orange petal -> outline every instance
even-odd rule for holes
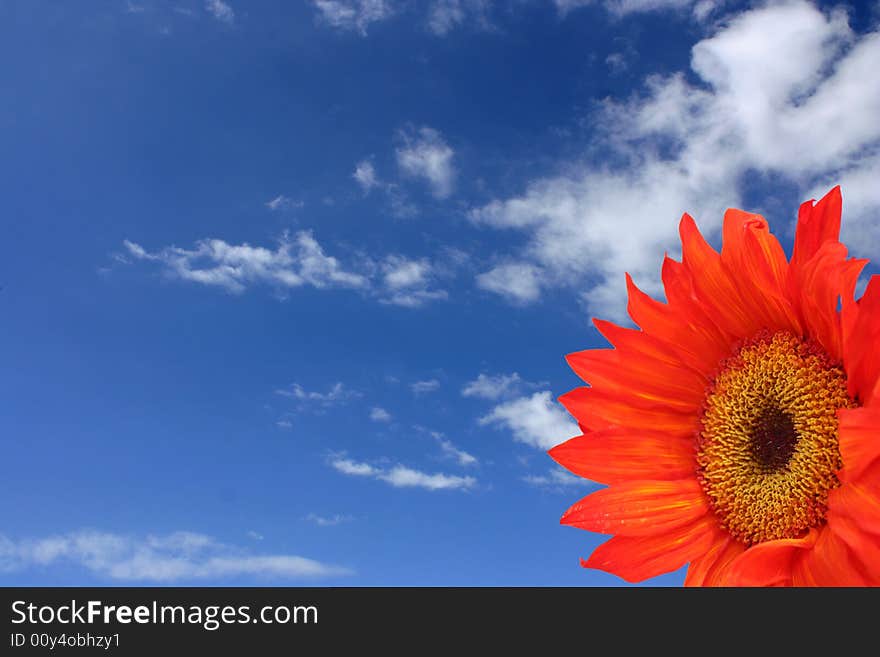
[[[838,432],[839,448],[844,467],[841,476],[847,481],[855,481],[861,478],[865,471],[876,459],[880,458],[880,404],[867,407],[840,410],[838,416]]]
[[[804,537],[796,539],[780,539],[757,544],[748,548],[731,563],[727,577],[727,584],[734,586],[763,586],[786,585],[791,583],[793,560],[803,550],[812,548],[817,538],[818,532],[814,529]]]
[[[626,274],[628,297],[628,312],[634,322],[642,328],[645,332],[666,343],[671,351],[677,355],[679,359],[701,373],[711,373],[717,365],[718,360],[712,345],[701,340],[699,335],[693,331],[679,313],[668,305],[655,300],[638,288],[633,281],[630,275]]]
[[[624,391],[635,403],[657,404],[661,403],[683,411],[698,412],[705,393],[705,383],[694,373],[658,360],[639,357],[638,354],[622,352],[616,349],[594,349],[567,354],[566,359],[572,370],[593,387]]]
[[[661,276],[668,303],[699,339],[704,357],[707,361],[716,363],[729,355],[731,344],[737,340],[718,326],[713,319],[709,308],[698,297],[690,271],[681,263],[666,256],[661,269]]]
[[[728,334],[738,339],[748,338],[764,327],[749,310],[749,305],[743,301],[737,283],[722,262],[720,255],[704,240],[692,218],[685,214],[680,223],[680,233],[682,244],[682,257],[683,263],[690,273],[698,296],[707,307],[715,323]]]
[[[840,188],[836,186],[831,190],[816,204],[812,200],[801,204],[799,211],[793,253],[791,263],[792,267],[799,267],[812,258],[825,241],[839,241],[842,202]]]
[[[598,331],[617,349],[623,351],[670,364],[681,369],[682,376],[690,376],[693,372],[703,381],[713,374],[717,366],[717,362],[709,362],[695,363],[694,359],[683,355],[671,344],[641,330],[622,327],[601,319],[593,318],[593,322]]]
[[[745,549],[744,545],[732,537],[716,542],[704,555],[700,555],[691,562],[687,572],[684,584],[686,586],[718,587],[727,585],[726,576],[731,564]]]
[[[602,570],[616,575],[629,582],[638,582],[651,577],[675,570],[711,548],[713,544],[723,538],[714,516],[710,514],[690,525],[684,525],[661,535],[645,536],[615,536],[596,548],[589,558],[581,561],[581,566]]]
[[[836,533],[826,527],[820,530],[813,549],[803,550],[795,557],[792,569],[792,586],[867,586],[871,584],[860,571],[861,564],[856,561],[846,544]]]
[[[690,436],[698,429],[699,414],[691,412],[681,412],[664,404],[644,404],[634,405],[630,399],[613,391],[600,390],[595,388],[580,387],[572,390],[559,397],[559,402],[581,423],[593,430],[599,430],[615,426],[668,432],[680,436]]]
[[[695,478],[675,481],[632,481],[619,483],[593,493],[571,506],[561,518],[560,523],[595,532],[631,536],[656,535],[695,521],[709,512],[709,506],[701,487]]]
[[[734,284],[738,287],[747,312],[762,324],[763,328],[775,330],[787,330],[795,334],[803,333],[795,311],[786,296],[788,264],[784,251],[778,241],[770,232],[766,220],[759,215],[731,209],[725,213],[723,227],[723,244],[721,260]]]
[[[880,492],[865,485],[854,483],[846,483],[831,491],[828,496],[828,506],[829,516],[838,515],[848,518],[857,524],[864,531],[880,536]]]
[[[846,246],[837,242],[826,241],[813,257],[799,268],[790,270],[788,293],[808,334],[817,340],[835,360],[843,360],[842,322],[838,307],[842,300],[852,297],[857,278],[867,261],[853,259],[847,260]]]
[[[660,479],[664,480],[683,479],[695,473],[695,449],[693,440],[679,438],[658,432],[637,432],[624,428],[590,433],[572,438],[550,450],[549,455],[558,463],[576,474],[591,480],[608,484],[635,479]]]
[[[872,581],[872,585],[880,585],[880,542],[876,535],[862,531],[858,524],[849,518],[835,514],[829,514],[828,521],[828,528],[847,544],[855,560],[859,562],[861,571]]]
[[[845,303],[842,311],[844,328],[844,363],[847,371],[849,394],[866,405],[871,402],[873,390],[880,381],[880,276],[875,275],[871,277],[864,293],[858,303]]]

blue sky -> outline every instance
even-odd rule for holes
[[[2,243],[0,313],[4,349],[0,393],[4,456],[0,464],[0,583],[11,585],[196,584],[425,585],[618,585],[622,580],[577,565],[604,537],[557,524],[566,507],[598,486],[558,470],[544,451],[579,432],[554,398],[580,383],[562,360],[565,353],[604,345],[588,318],[625,320],[624,271],[656,295],[662,253],[676,254],[676,220],[688,210],[715,242],[723,209],[732,206],[764,213],[789,248],[797,203],[843,184],[845,238],[856,255],[877,258],[880,160],[879,4],[662,0],[317,0],[310,2],[190,0],[66,3],[30,1],[0,3],[0,156]],[[648,583],[680,585],[683,570]]]

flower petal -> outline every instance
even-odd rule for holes
[[[812,548],[818,537],[818,530],[813,529],[805,537],[794,539],[782,539],[769,541],[752,546],[747,549],[731,563],[728,575],[728,584],[735,586],[764,586],[787,585],[791,582],[793,562],[800,551]]]
[[[559,397],[559,402],[580,422],[592,430],[598,430],[618,426],[649,430],[664,431],[676,435],[690,436],[697,430],[699,415],[694,413],[678,412],[661,403],[634,405],[631,399],[614,391],[594,388],[580,387],[572,390]]]
[[[744,545],[731,536],[721,541],[717,542],[703,555],[698,556],[691,562],[686,575],[684,586],[718,587],[727,585],[726,576],[730,566],[733,562],[745,549]]]
[[[845,542],[868,579],[875,585],[880,585],[880,538],[876,535],[863,531],[856,522],[847,517],[834,514],[830,514],[828,518],[828,527]]]
[[[839,448],[844,467],[841,473],[841,478],[846,481],[856,481],[860,479],[868,467],[880,457],[880,403],[874,406],[840,410],[838,416],[838,436]]]
[[[834,360],[843,360],[842,324],[838,306],[843,299],[851,298],[859,275],[867,261],[852,259],[847,260],[847,248],[838,242],[826,241],[813,257],[797,269],[791,268],[788,284],[788,293],[808,334],[817,340]]]
[[[875,275],[871,277],[864,293],[858,302],[844,305],[842,310],[844,334],[844,363],[847,371],[849,394],[866,405],[872,402],[873,391],[880,381],[880,276]]]
[[[869,586],[870,582],[861,572],[858,564],[846,544],[837,534],[827,527],[820,531],[813,549],[805,550],[796,555],[792,569],[792,586]]]
[[[683,411],[698,412],[704,396],[705,385],[697,374],[659,360],[641,357],[637,354],[615,349],[593,349],[567,354],[566,360],[575,373],[593,386],[625,391],[636,405],[643,403],[653,404],[662,403]]]
[[[590,494],[570,507],[559,521],[564,524],[595,532],[628,536],[656,535],[686,524],[691,524],[708,513],[710,509],[699,482],[692,478],[678,481],[632,481],[619,483]]]
[[[594,481],[608,484],[635,479],[659,479],[666,480],[681,479],[693,475],[695,470],[695,449],[693,440],[671,436],[661,432],[641,431],[635,432],[629,429],[610,429],[599,432],[591,432],[571,439],[551,449],[548,453],[556,462],[578,475]]]
[[[721,261],[739,290],[748,312],[753,318],[761,323],[763,328],[775,330],[786,330],[797,335],[803,333],[795,309],[786,296],[788,273],[788,262],[779,241],[770,233],[768,224],[762,216],[730,208],[725,214],[723,226],[723,242]]]
[[[749,305],[743,300],[736,282],[722,262],[721,256],[708,244],[698,230],[694,221],[689,215],[685,214],[682,218],[679,229],[682,243],[682,260],[692,277],[697,295],[706,306],[715,323],[726,333],[739,339],[743,339],[754,334],[764,326],[748,310]]]
[[[809,261],[826,241],[839,241],[841,218],[842,201],[840,187],[836,186],[831,190],[817,203],[812,200],[802,204],[799,209],[791,266],[796,269]]]
[[[873,490],[867,486],[854,483],[845,483],[829,493],[828,500],[829,517],[836,515],[848,518],[857,523],[861,530],[880,536],[880,489]]]
[[[690,525],[685,525],[663,534],[650,536],[615,536],[596,548],[587,560],[581,560],[582,567],[599,569],[616,575],[629,582],[638,582],[651,577],[675,570],[711,548],[714,543],[722,540],[723,535],[717,524],[717,520],[710,514]]]

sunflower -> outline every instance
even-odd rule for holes
[[[667,302],[661,304],[638,289],[627,275],[628,311],[639,330],[594,319],[595,327],[615,347],[568,354],[568,364],[590,386],[577,388],[559,398],[585,432],[550,450],[551,457],[573,473],[608,485],[574,504],[562,517],[561,523],[613,536],[580,563],[635,582],[689,565],[684,585],[704,586],[880,585],[880,276],[873,276],[860,300],[855,300],[855,285],[867,261],[849,258],[839,239],[842,195],[836,187],[817,203],[809,201],[800,206],[792,258],[790,262],[762,216],[732,209],[724,214],[721,254],[708,245],[687,213],[681,220],[682,261],[664,258],[662,276]]]

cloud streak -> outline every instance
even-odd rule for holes
[[[141,538],[108,532],[80,531],[39,539],[13,540],[0,535],[0,570],[9,572],[63,564],[75,564],[101,577],[128,582],[169,582],[230,577],[253,576],[277,579],[295,579],[332,577],[353,574],[349,569],[290,554],[253,554],[240,548],[222,543],[209,536],[192,532],[180,532],[164,535],[150,535]]]
[[[410,258],[392,253],[377,261],[364,257],[360,258],[357,266],[344,265],[338,258],[328,255],[310,231],[299,231],[292,236],[284,232],[275,248],[229,243],[221,239],[199,240],[191,250],[170,245],[152,253],[136,242],[124,239],[123,243],[128,255],[114,254],[114,259],[121,264],[130,264],[132,259],[160,266],[166,275],[172,278],[202,285],[221,288],[232,294],[240,294],[254,286],[265,285],[285,293],[290,290],[303,287],[319,289],[347,289],[361,292],[383,304],[415,309],[431,302],[449,299],[449,292],[438,287],[438,278],[451,276],[451,268],[445,264],[438,265],[427,258]],[[300,206],[288,198],[280,196],[265,204],[272,210]]]
[[[420,488],[431,491],[444,490],[467,490],[476,485],[476,479],[469,476],[458,476],[439,473],[427,473],[398,464],[390,469],[379,468],[366,463],[358,462],[345,458],[336,458],[330,461],[330,465],[339,472],[346,475],[371,478],[382,481],[396,488]]]

